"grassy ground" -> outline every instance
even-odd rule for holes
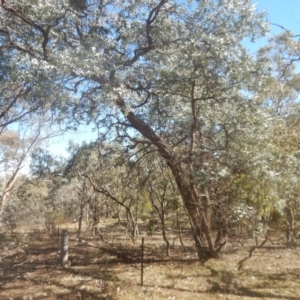
[[[134,245],[127,237],[123,236],[124,227],[107,224],[102,228],[103,238],[113,245],[108,245],[97,240],[91,240],[88,230],[82,235],[83,241],[77,241],[74,229],[70,228],[69,254],[72,265],[68,268],[60,268],[58,261],[58,238],[50,239],[43,230],[25,229],[13,237],[7,233],[1,235],[0,256],[0,299],[69,299],[120,299],[124,300],[143,299],[279,299],[300,299],[300,247],[288,248],[282,245],[268,245],[255,251],[252,257],[244,262],[242,268],[238,271],[238,262],[248,256],[249,249],[254,243],[249,240],[243,247],[239,244],[229,245],[228,250],[220,259],[211,259],[202,264],[197,259],[193,244],[189,237],[184,237],[185,247],[175,243],[175,251],[171,251],[170,257],[165,256],[164,244],[158,232],[152,237],[145,237],[145,257],[144,284],[141,288],[140,266],[141,238]],[[168,236],[172,237],[171,231]]]

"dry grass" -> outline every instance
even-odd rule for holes
[[[183,247],[176,244],[175,249],[168,258],[164,254],[164,245],[159,234],[145,238],[145,255],[144,286],[140,287],[140,239],[134,244],[122,235],[122,227],[107,225],[103,230],[103,235],[110,243],[113,239],[113,245],[101,250],[85,243],[77,241],[75,232],[70,230],[71,241],[69,246],[70,252],[71,267],[64,269],[58,265],[58,241],[47,236],[44,231],[35,231],[30,230],[25,234],[17,234],[20,244],[18,252],[11,236],[7,234],[1,237],[0,254],[1,259],[0,299],[69,299],[120,299],[124,300],[143,299],[276,299],[300,299],[300,248],[288,248],[278,245],[267,246],[256,250],[251,258],[244,263],[242,269],[238,271],[238,262],[247,256],[250,244],[230,249],[222,258],[209,260],[202,265],[197,259],[191,240],[187,236],[184,241],[189,246]],[[85,238],[86,242],[92,243],[96,246],[104,246],[105,244]],[[87,231],[82,237],[90,235]]]

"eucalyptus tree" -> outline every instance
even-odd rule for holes
[[[273,170],[273,175],[270,179],[269,194],[278,200],[272,203],[273,206],[281,216],[286,215],[287,231],[287,241],[293,241],[293,237],[296,219],[294,215],[299,208],[299,176],[298,172],[299,168],[299,118],[300,104],[299,100],[300,82],[300,75],[298,70],[299,64],[299,42],[289,31],[285,31],[280,34],[271,38],[269,44],[262,48],[258,53],[258,58],[266,62],[271,71],[261,82],[254,90],[256,100],[264,107],[269,110],[276,122],[273,122],[272,131],[272,140],[273,146],[269,149],[269,153],[273,158],[269,165],[270,170]]]
[[[51,237],[52,235],[57,223],[73,220],[76,214],[76,206],[78,197],[78,193],[74,185],[70,184],[66,178],[64,178],[65,158],[54,156],[48,151],[42,148],[37,148],[32,154],[30,167],[32,180],[42,181],[46,188],[46,192],[42,200],[41,206],[42,208],[42,213],[46,227],[48,230]]]
[[[1,191],[0,202],[0,218],[9,200],[9,196],[15,185],[17,178],[22,173],[28,175],[29,171],[28,165],[31,153],[37,148],[44,144],[45,145],[47,140],[59,133],[60,133],[60,129],[52,128],[53,124],[53,119],[46,115],[32,114],[27,116],[23,116],[22,121],[15,122],[14,125],[10,125],[2,130],[0,134],[0,171],[5,181],[5,185]]]
[[[39,69],[30,67],[29,65],[22,62],[16,54],[16,49],[21,50],[14,42],[14,28],[7,24],[1,27],[0,34],[0,112],[0,135],[5,129],[10,128],[16,124],[23,124],[23,127],[26,127],[29,119],[43,116],[51,111],[52,117],[56,119],[57,126],[61,120],[59,112],[57,108],[63,103],[63,99],[67,99],[67,95],[63,93],[61,89],[57,89],[57,85],[53,86],[51,74],[42,68]],[[52,90],[52,92],[44,93],[45,90]],[[5,13],[1,7],[1,12],[8,17]]]
[[[64,101],[67,101],[67,94],[63,93],[62,89],[57,88],[58,81],[53,85],[54,74],[52,74],[37,62],[30,59],[30,55],[33,49],[29,50],[31,44],[26,42],[26,36],[19,37],[17,32],[23,26],[18,20],[12,21],[14,10],[9,8],[10,5],[3,1],[1,4],[1,22],[3,21],[0,27],[0,117],[0,133],[9,126],[27,121],[32,115],[41,116],[52,111],[52,117],[56,119],[57,123],[61,121],[59,111],[59,109]],[[30,60],[30,64],[26,63],[18,53],[19,52],[23,54]],[[21,3],[13,3],[21,10],[26,9]],[[35,2],[28,1],[26,4],[27,8]],[[23,28],[26,33],[31,35],[27,28]]]
[[[40,225],[44,224],[44,202],[48,195],[49,188],[46,182],[42,179],[34,179],[27,176],[23,176],[21,183],[16,192],[12,204],[15,208],[15,214],[18,222],[22,222],[32,226]]]
[[[15,41],[14,26],[8,22],[0,28],[0,137],[0,146],[1,150],[0,159],[0,171],[5,181],[0,198],[0,219],[9,201],[9,195],[14,188],[17,178],[28,162],[29,156],[32,151],[49,137],[60,133],[59,122],[59,114],[56,108],[57,104],[61,100],[62,90],[53,88],[53,93],[44,93],[45,89],[51,89],[51,80],[35,68],[35,70],[27,64],[23,64],[19,59],[17,52],[21,51],[22,47],[18,47],[18,42]],[[1,14],[3,13],[5,17],[9,18],[9,13],[5,13],[1,6]]]
[[[33,150],[40,140],[40,129],[33,128],[29,135],[27,130],[25,130],[25,133],[21,133],[14,130],[4,130],[0,135],[0,171],[3,178],[4,184],[1,190],[0,201],[0,219],[9,201],[9,195],[12,191],[15,186],[16,181],[19,174],[21,170],[24,166],[28,157],[29,153]]]
[[[70,177],[75,176],[82,181],[86,182],[95,192],[102,196],[101,200],[105,205],[107,210],[111,210],[111,207],[115,206],[117,211],[117,206],[122,207],[125,211],[133,242],[138,238],[138,227],[139,205],[141,194],[141,186],[139,170],[134,166],[134,162],[129,159],[125,159],[123,151],[117,144],[113,145],[106,143],[101,143],[93,142],[89,144],[84,144],[74,149],[72,154],[65,169],[65,176]],[[102,204],[98,203],[99,207]]]
[[[64,171],[64,177],[68,179],[68,184],[73,186],[77,191],[78,196],[75,202],[79,208],[75,219],[78,219],[78,235],[80,235],[84,214],[86,212],[86,221],[89,222],[89,216],[92,215],[92,225],[93,237],[95,233],[99,222],[101,213],[100,212],[101,201],[99,201],[99,197],[97,197],[92,186],[87,178],[83,174],[89,171],[92,165],[96,164],[97,157],[94,149],[84,144],[80,146],[70,143],[68,150],[71,157],[66,161],[66,165]]]
[[[296,58],[299,53],[299,42],[292,39],[292,38],[288,32],[284,32],[271,38],[266,46],[261,48],[258,53],[258,58],[267,62],[266,66],[272,70],[263,79],[260,84],[256,86],[254,91],[257,99],[264,106],[270,109],[275,114],[284,118],[291,119],[291,117],[299,112],[300,75],[297,69],[300,62]]]
[[[192,222],[196,247],[200,259],[217,255],[218,250],[214,244],[211,232],[211,205],[205,184],[197,174],[201,172],[205,175],[206,159],[225,149],[230,141],[230,127],[240,127],[232,115],[230,125],[210,122],[207,116],[217,110],[229,115],[232,110],[246,110],[244,123],[246,127],[249,114],[260,114],[246,106],[251,101],[247,92],[254,78],[260,77],[260,67],[240,43],[247,38],[252,40],[263,35],[267,28],[263,13],[258,13],[250,0],[214,0],[181,2],[164,0],[130,1],[55,1],[46,0],[39,2],[22,0],[17,2],[1,0],[0,32],[4,32],[9,48],[14,50],[14,59],[29,72],[19,75],[33,81],[35,73],[47,79],[38,85],[43,96],[48,93],[47,83],[58,86],[56,90],[67,93],[68,106],[64,101],[55,106],[73,120],[95,122],[96,126],[108,128],[110,133],[103,134],[106,139],[118,139],[122,146],[129,146],[133,151],[138,143],[153,147],[164,160],[170,169]],[[218,133],[219,138],[211,142],[210,137]]]

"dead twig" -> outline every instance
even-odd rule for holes
[[[0,262],[3,260],[8,257],[11,257],[11,254],[7,255],[3,257],[0,257]]]
[[[25,275],[21,275],[16,277],[15,277],[13,281],[17,280],[18,279],[24,279],[28,281],[32,281]]]
[[[24,264],[27,263],[30,257],[30,254],[26,259],[26,260],[18,264],[16,264],[10,269],[12,269],[19,266]]]

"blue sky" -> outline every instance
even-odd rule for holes
[[[268,19],[271,23],[275,23],[280,25],[291,31],[296,34],[300,34],[300,0],[253,0],[252,2],[257,4],[257,7],[259,11],[265,10],[268,15]],[[55,155],[60,155],[67,156],[67,153],[65,149],[68,145],[68,141],[72,140],[77,143],[82,143],[83,141],[87,141],[95,140],[97,136],[96,132],[92,132],[92,128],[86,127],[81,127],[77,133],[73,134],[67,134],[62,137],[59,137],[54,140],[50,141],[51,146],[48,149]],[[265,43],[267,42],[267,38],[266,38],[259,41],[257,41],[255,45],[250,45],[248,46],[254,49],[257,49]],[[270,30],[270,36],[278,33],[283,31],[278,27],[271,25]]]
[[[266,10],[269,16],[269,20],[271,23],[275,23],[279,24],[284,27],[295,32],[296,33],[300,33],[300,0],[254,0],[253,3],[257,3],[258,10]],[[272,25],[271,31],[276,33],[280,32],[280,29]]]

